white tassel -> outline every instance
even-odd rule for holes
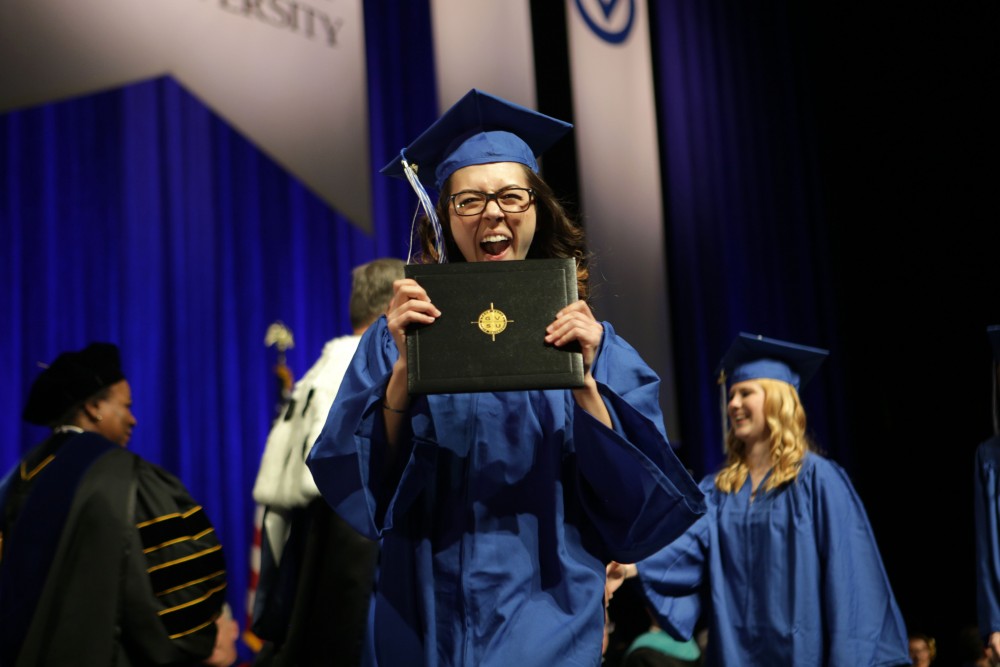
[[[407,179],[418,198],[419,204],[423,209],[430,223],[435,236],[434,243],[437,251],[439,263],[446,263],[447,261],[442,229],[436,213],[434,205],[419,179],[416,173],[416,169],[411,166],[401,151],[401,162]],[[411,226],[410,243],[410,250],[408,256],[408,264],[412,256],[412,246],[414,234],[413,225],[416,225],[417,216],[415,213]]]

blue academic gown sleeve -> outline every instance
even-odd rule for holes
[[[379,469],[380,455],[385,445],[384,425],[380,403],[398,354],[395,344],[386,328],[384,315],[363,334],[357,350],[345,374],[326,423],[307,459],[307,464],[324,498],[358,532],[371,539],[379,539],[382,527],[375,519],[379,504],[376,494],[381,494]]]
[[[980,444],[976,451],[974,483],[977,599],[978,625],[981,634],[986,637],[995,632],[1000,632],[1000,434]]]
[[[400,469],[386,476],[382,457],[387,447],[380,403],[398,353],[383,317],[366,331],[307,464],[327,502],[361,533],[383,541],[380,579],[375,608],[376,647],[380,663],[426,665],[599,665],[603,620],[604,564],[611,559],[625,562],[657,551],[704,513],[704,497],[674,454],[665,437],[658,401],[659,379],[607,323],[592,372],[614,421],[611,430],[577,406],[570,390],[414,395],[400,440]]]
[[[750,501],[750,480],[736,493],[721,493],[710,475],[701,484],[708,497],[708,513],[677,540],[653,556],[636,564],[644,590],[664,628],[679,639],[689,638],[704,607],[711,638],[705,661],[710,665],[872,666],[909,664],[907,634],[863,506],[842,468],[818,455],[807,454],[797,480]]]
[[[668,444],[658,403],[659,379],[627,342],[615,335],[612,326],[605,323],[606,331],[591,371],[611,415],[614,428],[608,429],[574,403],[574,442],[580,473],[593,493],[581,498],[611,552],[612,559],[619,562],[633,562],[653,553],[682,534],[705,510],[703,494]]]
[[[636,563],[644,593],[655,611],[660,626],[675,638],[685,640],[691,639],[702,612],[702,594],[707,590],[710,572],[709,563],[711,536],[717,526],[710,501],[708,512],[668,546],[651,557]],[[710,499],[713,483],[709,477],[700,485]]]
[[[604,322],[605,332],[592,371],[616,427],[610,430],[572,402],[574,445],[581,475],[592,492],[580,499],[595,519],[615,561],[632,562],[676,538],[705,511],[703,495],[667,442],[658,401],[659,379],[639,357],[632,347],[616,335],[610,324]],[[380,402],[399,353],[382,317],[366,332],[351,363],[325,427],[307,462],[324,497],[361,533],[375,540],[392,525],[395,514],[405,511],[424,487],[419,472],[434,464],[423,458],[419,444],[410,451],[406,468],[396,489],[382,488],[381,454],[386,444]],[[444,420],[431,411],[427,397],[416,397],[411,407],[414,441],[420,443],[434,438],[426,435]]]

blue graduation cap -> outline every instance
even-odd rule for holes
[[[407,162],[416,171],[423,186],[440,190],[445,180],[457,170],[466,166],[498,162],[517,162],[537,171],[536,157],[552,146],[572,128],[570,124],[508,101],[477,89],[473,88],[380,171],[386,175],[404,177]]]
[[[735,339],[721,361],[717,373],[720,378],[720,384],[731,383],[757,379],[771,379],[780,380],[792,385],[798,391],[815,373],[829,353],[825,350],[741,332]]]
[[[992,347],[995,361],[1000,363],[1000,325],[992,325],[987,328],[987,334],[990,340]]]
[[[407,178],[437,235],[440,261],[445,261],[440,225],[426,188],[439,190],[450,175],[466,166],[499,162],[512,162],[524,164],[537,173],[536,158],[558,141],[572,128],[570,124],[508,101],[477,89],[472,89],[449,109],[387,165],[380,170],[385,175]]]

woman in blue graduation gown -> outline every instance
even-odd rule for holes
[[[983,635],[994,660],[1000,660],[1000,325],[988,327],[987,333],[994,351],[994,421],[995,435],[979,445],[976,452],[974,485],[975,495],[977,604],[979,632]]]
[[[476,665],[480,667],[575,665],[591,667],[600,664],[604,619],[605,564],[612,559],[638,559],[656,551],[680,534],[704,512],[703,495],[669,448],[658,404],[659,379],[609,324],[596,321],[584,299],[564,307],[538,338],[556,346],[578,343],[583,354],[586,386],[575,389],[408,395],[404,331],[412,324],[432,324],[441,313],[417,281],[398,280],[388,314],[366,332],[333,405],[325,428],[310,455],[309,465],[319,489],[336,511],[365,535],[382,540],[382,557],[374,607],[374,637],[379,665]],[[587,276],[582,230],[569,220],[537,172],[535,157],[567,132],[570,125],[473,89],[382,171],[408,177],[424,203],[429,202],[422,180],[441,191],[436,209],[425,204],[422,261],[494,261],[570,257],[577,260],[579,294],[586,299]]]
[[[703,613],[707,617],[708,641],[705,664],[771,667],[778,665],[854,667],[909,664],[907,634],[863,506],[843,468],[812,451],[805,435],[806,417],[797,392],[826,356],[826,351],[741,333],[722,361],[723,380],[729,379],[727,463],[719,473],[702,481],[709,511],[685,535],[654,556],[624,567],[627,576],[637,575],[664,628],[680,638],[689,638]]]

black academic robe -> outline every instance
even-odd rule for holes
[[[366,664],[366,628],[377,565],[378,551],[377,543],[362,536],[334,512],[322,498],[316,498],[307,507],[290,510],[290,534],[279,565],[262,566],[253,630],[265,643],[253,662],[254,667],[356,667]],[[270,559],[265,540],[263,560]]]
[[[31,451],[5,479],[0,491],[0,527],[3,539],[0,557],[0,667],[31,667],[45,665],[113,665],[117,667],[197,664],[212,653],[216,635],[215,623],[225,602],[226,572],[221,546],[207,516],[175,476],[94,434],[57,434]]]

